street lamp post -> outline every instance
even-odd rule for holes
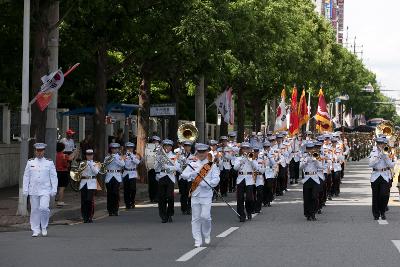
[[[19,185],[19,197],[17,215],[26,216],[28,215],[27,206],[27,198],[23,194],[23,175],[28,158],[29,128],[29,113],[28,109],[29,97],[29,46],[30,24],[30,0],[24,0],[24,7],[23,30],[23,64],[22,71],[22,91],[21,114],[21,133],[20,156]]]

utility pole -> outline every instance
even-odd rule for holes
[[[46,128],[45,139],[47,146],[46,151],[46,155],[55,162],[56,154],[57,132],[57,110],[58,94],[56,90],[53,94],[52,99],[47,109],[47,115]],[[57,70],[58,70],[58,58],[59,36],[59,27],[55,27],[49,34],[48,46],[50,54],[48,60],[49,70],[49,74]],[[56,24],[59,20],[59,1],[54,1],[52,5],[49,9],[49,14],[48,19],[50,27]]]
[[[28,146],[30,131],[30,118],[28,109],[29,101],[29,47],[30,25],[30,0],[24,0],[24,6],[23,29],[23,51],[22,74],[22,91],[21,114],[21,133],[20,156],[19,185],[19,197],[17,215],[26,216],[28,215],[27,204],[27,198],[23,194],[23,176],[26,164],[27,164],[29,147]]]

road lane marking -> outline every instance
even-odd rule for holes
[[[383,225],[387,225],[388,223],[388,221],[387,220],[383,220],[379,219],[378,222],[378,224]]]
[[[260,213],[254,213],[253,215],[252,213],[252,218],[254,218]]]
[[[190,251],[186,253],[176,260],[176,261],[180,262],[184,262],[187,261],[203,250],[207,248],[205,247],[197,247],[199,248],[195,248]]]
[[[227,236],[236,230],[240,228],[238,227],[230,227],[230,228],[216,236],[216,237],[221,238],[222,238]]]
[[[400,253],[400,240],[392,240],[393,243]]]

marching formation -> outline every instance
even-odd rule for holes
[[[254,133],[241,143],[236,143],[236,135],[233,131],[227,136],[221,136],[218,141],[210,140],[208,144],[194,143],[190,140],[193,135],[190,128],[188,137],[174,146],[174,141],[167,139],[162,140],[157,136],[153,136],[148,145],[153,153],[145,156],[149,182],[149,195],[151,200],[158,203],[158,211],[162,223],[172,223],[174,214],[174,194],[175,184],[179,187],[181,210],[183,215],[192,215],[192,233],[196,247],[211,243],[211,205],[213,201],[223,201],[230,207],[241,222],[251,220],[253,215],[272,205],[276,197],[282,197],[289,189],[290,185],[303,183],[304,216],[309,221],[317,220],[317,214],[321,214],[326,202],[340,196],[340,186],[343,179],[346,162],[354,151],[347,139],[341,132],[314,134],[308,131],[304,135],[298,134],[291,136],[285,131],[280,132]],[[135,208],[136,184],[139,177],[137,168],[144,159],[135,152],[135,144],[127,142],[122,150],[119,143],[110,143],[109,152],[102,163],[93,160],[94,149],[85,149],[86,160],[81,161],[71,178],[80,183],[79,188],[81,192],[81,211],[84,224],[93,222],[95,192],[99,189],[98,175],[103,175],[107,194],[107,209],[110,216],[119,216],[119,192],[122,184],[126,209]],[[37,143],[35,147],[35,158],[28,161],[24,177],[24,194],[30,196],[32,209],[31,224],[34,238],[40,234],[47,236],[50,196],[54,196],[58,185],[57,176],[53,162],[44,158],[45,144]],[[376,138],[376,146],[372,146],[372,138],[363,144],[370,155],[370,165],[373,169],[371,177],[373,217],[385,219],[393,169],[396,158],[388,144],[389,140],[383,134]],[[236,210],[225,199],[229,193],[236,193]],[[365,151],[354,160],[358,160],[366,155]],[[69,159],[74,156],[69,155],[61,158]],[[153,165],[148,163],[149,156]]]

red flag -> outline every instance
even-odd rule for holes
[[[298,110],[299,114],[299,128],[303,127],[301,126],[305,124],[306,124],[309,118],[308,109],[305,94],[305,89],[303,89],[302,94],[300,98]]]
[[[326,131],[332,131],[332,124],[327,107],[323,92],[321,87],[319,92],[319,96],[318,107],[317,113],[315,117],[316,119],[316,127],[317,129],[320,133]]]
[[[295,86],[292,91],[291,106],[290,121],[289,132],[292,136],[298,133],[299,131],[299,120],[298,113],[297,94],[297,87]]]
[[[39,92],[36,97],[36,101],[38,106],[41,111],[44,111],[49,104],[50,104],[53,94],[53,92]]]

